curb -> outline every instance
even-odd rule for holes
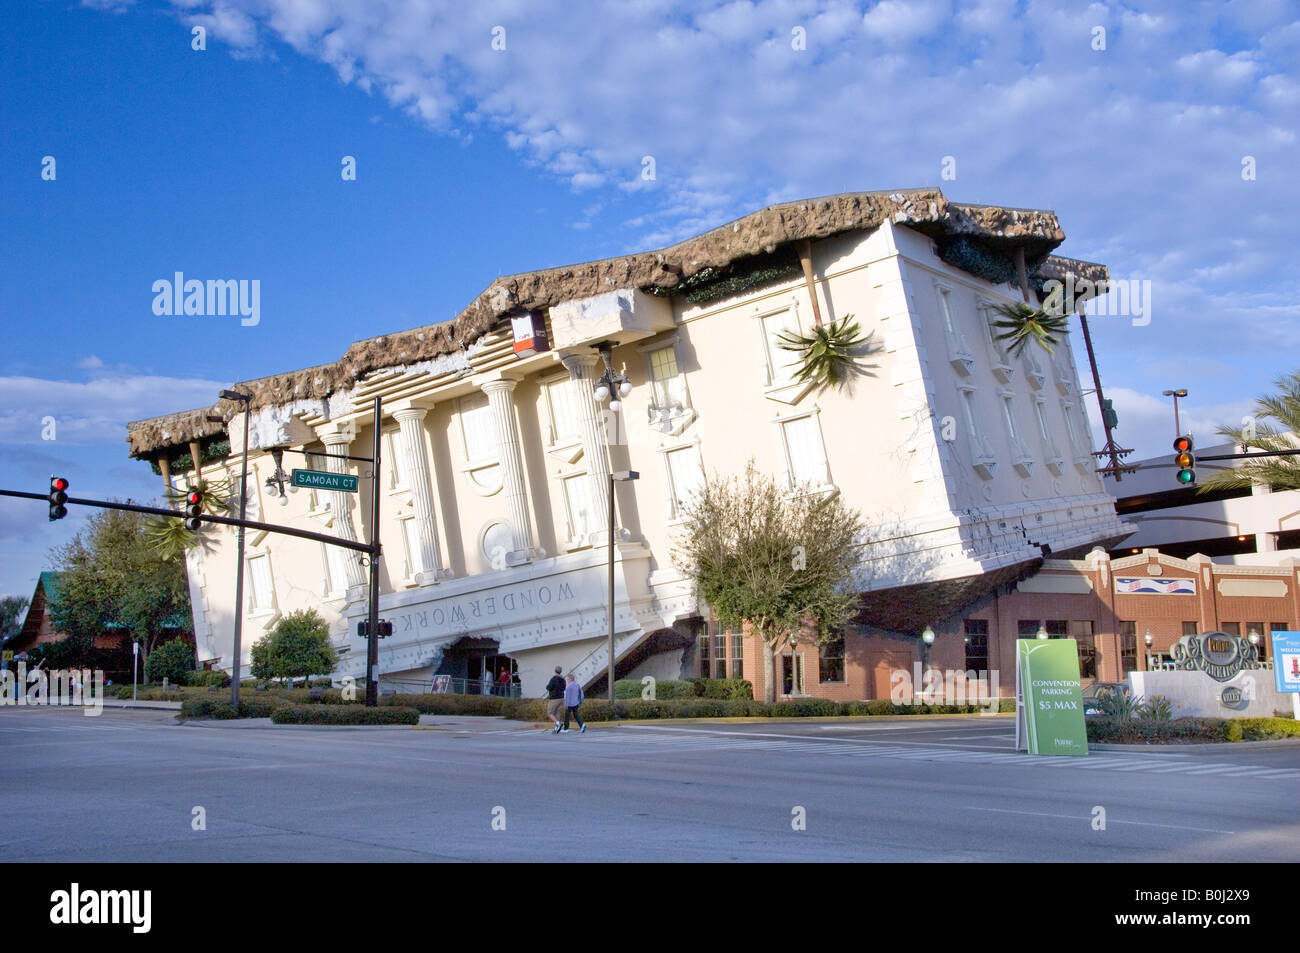
[[[753,716],[637,719],[623,719],[604,721],[586,720],[587,724],[592,727],[628,725],[723,724],[781,724],[836,723],[840,724],[914,722],[927,720],[960,718],[965,719],[1005,719],[1014,718],[1014,713],[1000,713],[985,715],[977,713],[959,714],[936,714],[869,716],[803,716],[775,717]],[[547,727],[535,723],[531,727]]]

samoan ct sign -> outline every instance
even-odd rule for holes
[[[342,492],[358,492],[358,477],[346,474],[309,470],[295,469],[291,472],[293,486]]]

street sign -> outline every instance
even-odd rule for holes
[[[14,652],[11,650],[3,650],[2,654],[0,654],[0,660],[7,662],[13,660]]]
[[[1088,755],[1087,737],[1081,693],[1077,643],[1074,639],[1017,640],[1017,751],[1023,746],[1032,754],[1059,755]]]
[[[346,474],[309,470],[295,469],[292,472],[292,481],[294,486],[343,492],[358,492],[358,477]]]

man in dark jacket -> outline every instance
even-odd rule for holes
[[[561,718],[565,708],[565,691],[566,685],[565,681],[561,676],[562,668],[556,665],[555,673],[546,686],[547,696],[547,714],[555,724],[554,733],[559,733],[562,726]]]

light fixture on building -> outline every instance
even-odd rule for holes
[[[612,343],[602,342],[596,345],[606,371],[597,381],[594,391],[594,396],[598,403],[613,397],[609,405],[610,410],[617,413],[621,408],[620,398],[626,398],[632,392],[632,386],[626,375],[614,370],[611,361]]]
[[[934,630],[927,624],[921,635],[922,641],[928,646],[932,645],[935,641],[936,637]]]
[[[1242,542],[1246,541],[1247,536],[1243,535],[1238,535],[1237,540]]]
[[[1049,635],[1045,628],[1045,624],[1041,624],[1036,634],[1036,638],[1039,640],[1048,640]]]
[[[281,506],[287,506],[288,502],[285,484],[287,477],[282,467],[283,457],[283,448],[273,448],[271,453],[275,467],[274,472],[266,479],[265,484],[269,496],[276,498]]]
[[[1154,638],[1150,630],[1148,629],[1145,634],[1144,639],[1145,644],[1148,649],[1153,645]]]
[[[1259,632],[1253,629],[1249,631],[1248,638],[1253,647],[1258,645],[1261,637]]]

